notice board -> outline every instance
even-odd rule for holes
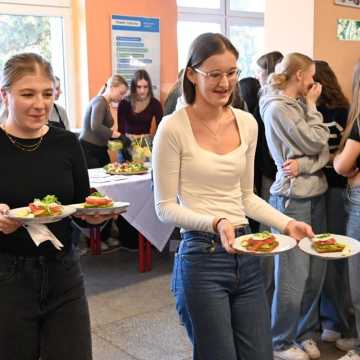
[[[154,94],[158,99],[160,96],[160,22],[158,18],[135,17],[130,16],[112,15],[111,20],[112,48],[112,68],[113,74],[119,74],[126,78],[129,83],[129,85],[135,71],[139,69],[145,69],[149,74],[152,81]]]

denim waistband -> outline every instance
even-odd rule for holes
[[[186,241],[190,239],[192,240],[195,238],[205,238],[208,240],[212,241],[221,242],[219,234],[212,233],[208,232],[193,230],[188,230],[190,231],[185,231],[181,233],[181,236],[182,240]],[[235,231],[235,237],[238,237],[244,235],[248,233],[247,228],[248,227],[241,227],[234,229]]]

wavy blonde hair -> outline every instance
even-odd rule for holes
[[[267,83],[264,88],[265,93],[276,93],[280,91],[285,89],[292,76],[296,74],[297,71],[306,71],[314,62],[311,58],[303,54],[299,53],[290,53],[285,56],[282,61],[277,64],[275,68],[275,72],[269,75]]]
[[[347,138],[348,139],[354,124],[356,120],[357,122],[358,128],[360,132],[360,59],[354,69],[352,80],[352,99],[351,103],[346,127],[344,131],[340,145],[340,151],[344,148]]]

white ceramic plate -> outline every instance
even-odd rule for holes
[[[107,215],[115,212],[116,214],[125,213],[127,209],[130,204],[131,203],[125,202],[114,202],[112,207],[108,207],[104,208],[105,207],[91,208],[85,208],[83,203],[79,204],[74,204],[71,206],[75,207],[77,216],[78,215]]]
[[[288,251],[295,247],[297,244],[296,240],[288,236],[281,234],[273,234],[276,238],[279,243],[279,245],[274,249],[270,252],[256,252],[247,250],[244,246],[241,245],[241,241],[251,238],[254,234],[247,234],[249,235],[244,235],[236,238],[234,244],[233,243],[233,248],[240,252],[258,256],[271,256]]]
[[[298,245],[301,250],[307,254],[329,260],[333,260],[350,257],[360,252],[360,241],[343,235],[339,235],[331,234],[337,242],[347,245],[347,246],[342,252],[324,253],[319,253],[315,251],[312,246],[312,240],[308,238],[305,238],[300,241]]]
[[[71,215],[75,213],[76,209],[70,205],[66,205],[68,206],[63,206],[63,210],[61,215],[56,216],[52,216],[34,217],[33,218],[18,216],[18,213],[24,210],[28,210],[28,207],[23,207],[19,208],[11,209],[6,216],[12,219],[14,219],[24,224],[44,224],[53,223],[62,220],[62,219]]]

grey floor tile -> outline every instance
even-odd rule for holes
[[[186,337],[184,330],[179,324],[173,305],[169,305],[162,309],[126,319],[125,320],[115,321],[110,324],[98,327],[94,330],[97,335],[101,335],[105,339],[138,359],[151,360],[156,360],[160,359],[169,360],[182,360],[191,356],[191,348],[189,342]]]
[[[92,338],[93,344],[93,360],[138,360],[131,356],[120,349],[114,346],[107,341],[94,334],[93,334]]]

